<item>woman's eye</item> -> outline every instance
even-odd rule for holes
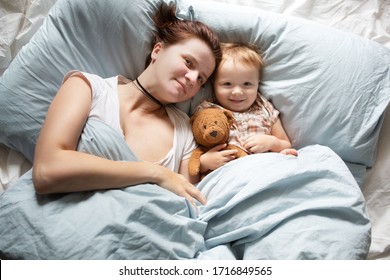
[[[192,63],[190,59],[185,59],[185,62],[188,67],[191,67],[192,65]]]

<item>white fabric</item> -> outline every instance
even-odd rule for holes
[[[89,114],[89,118],[94,118],[104,122],[110,126],[114,129],[119,133],[123,135],[123,132],[120,125],[119,107],[118,90],[118,84],[119,80],[118,76],[113,77],[105,79],[93,74],[83,72],[75,71],[70,71],[65,77],[63,82],[73,76],[85,77],[86,81],[89,82],[90,86],[92,90],[92,101],[91,110]]]
[[[178,172],[182,160],[190,159],[189,158],[192,152],[196,148],[196,144],[191,129],[188,115],[179,110],[175,107],[170,105],[166,107],[167,112],[170,119],[175,127],[173,148],[169,151],[166,157],[162,160],[157,163],[164,166],[165,166],[177,172]]]
[[[16,0],[0,0],[0,24],[1,28],[0,41],[0,76],[5,71],[17,53],[31,38],[41,25],[47,13],[57,0],[28,0],[24,1]]]
[[[291,0],[289,1],[281,0],[214,0],[217,2],[221,2],[259,8],[267,11],[271,11],[286,15],[307,19],[342,30],[350,32],[375,41],[390,48],[390,26],[389,22],[390,14],[390,2],[387,0],[339,0],[326,1],[306,0]]]

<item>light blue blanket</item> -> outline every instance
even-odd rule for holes
[[[115,190],[54,195],[37,195],[33,188],[30,171],[8,188],[0,197],[0,257],[23,259],[191,259],[195,258],[222,259],[230,257],[252,259],[358,259],[365,258],[370,244],[370,223],[366,212],[364,199],[358,186],[342,160],[329,148],[317,145],[301,148],[298,158],[272,153],[253,155],[234,161],[209,174],[198,186],[208,199],[207,205],[195,209],[184,199],[153,184],[147,184]],[[136,160],[121,136],[104,124],[91,118],[86,125],[79,146],[80,150],[116,160]]]

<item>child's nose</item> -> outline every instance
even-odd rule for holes
[[[232,94],[238,95],[239,94],[243,94],[243,89],[242,91],[241,87],[237,86],[233,88]]]

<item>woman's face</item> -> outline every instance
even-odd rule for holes
[[[229,110],[236,112],[243,112],[249,109],[255,101],[257,96],[259,80],[259,70],[254,66],[248,66],[238,62],[228,59],[221,63],[218,69],[214,83],[214,89],[215,95],[220,105]]]
[[[191,38],[175,45],[165,46],[161,43],[157,43],[154,48],[152,54],[152,66],[155,72],[155,87],[154,91],[159,94],[159,100],[165,103],[174,103],[184,101],[193,97],[210,76],[214,70],[215,66],[215,58],[210,48],[202,40]]]

